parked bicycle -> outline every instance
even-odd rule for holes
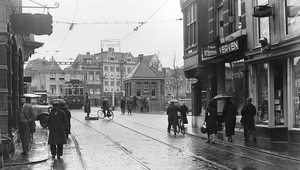
[[[14,156],[15,152],[15,147],[13,141],[7,136],[5,136],[1,135],[2,149],[3,157],[3,161],[7,162],[11,160]]]
[[[97,113],[97,114],[100,119],[104,119],[106,117],[111,120],[113,120],[114,116],[114,114],[112,110],[113,109],[109,109],[108,113],[105,115],[104,111],[102,108],[98,110]]]

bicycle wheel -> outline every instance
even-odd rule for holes
[[[109,111],[110,115],[108,118],[108,119],[113,120],[114,116],[114,114],[112,110]]]
[[[97,114],[100,119],[104,119],[105,115],[104,116],[103,109],[102,111],[101,109],[97,111]]]
[[[15,147],[13,142],[9,137],[5,136],[1,136],[2,145],[3,159],[3,160],[7,162],[8,161],[12,159],[15,153]]]

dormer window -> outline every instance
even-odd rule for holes
[[[110,61],[115,61],[115,58],[114,57],[110,57],[109,60]]]

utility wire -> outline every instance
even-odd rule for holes
[[[54,58],[54,57],[60,50],[67,38],[70,32],[74,26],[73,24],[71,24],[71,25],[67,34],[64,39],[62,43],[58,49],[59,50],[55,51],[55,54],[51,57]],[[74,23],[75,18],[77,13],[77,11],[79,0],[77,0],[75,11],[75,12],[72,23],[73,23]]]
[[[147,23],[148,21],[149,20],[162,8],[166,5],[165,4],[170,0],[168,0],[156,11],[147,19],[146,20],[145,22],[140,23],[140,25],[135,27],[134,30],[121,40],[122,42],[124,40],[131,35],[136,31],[143,25]]]

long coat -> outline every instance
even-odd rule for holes
[[[180,105],[180,109],[183,111],[181,115],[181,118],[184,124],[188,124],[187,115],[188,111],[188,107],[186,105],[182,105],[181,107]]]
[[[84,112],[86,113],[90,113],[91,112],[90,103],[90,99],[88,97],[85,99]]]
[[[241,111],[242,118],[241,121],[242,125],[244,128],[245,129],[250,129],[254,127],[254,118],[256,114],[256,108],[252,103],[248,103],[248,104],[244,106],[244,107]]]
[[[182,113],[183,112],[180,108],[175,105],[170,105],[167,109],[168,120],[169,124],[174,125],[178,125],[178,113],[177,113],[178,111]]]
[[[48,126],[48,127],[50,131],[48,140],[48,144],[52,145],[56,145],[65,144],[67,143],[65,132],[67,125],[67,119],[65,114],[64,111],[63,111],[59,109],[58,110],[56,114],[54,113],[56,112],[52,111],[56,109],[51,109],[53,110],[49,113]]]
[[[231,102],[230,103],[226,103],[223,109],[223,114],[225,118],[225,122],[226,136],[231,136],[235,134],[236,117],[237,113],[238,115],[237,109]]]
[[[217,134],[217,109],[215,105],[208,105],[207,109],[205,111],[205,119],[207,130],[208,133],[211,134]]]

